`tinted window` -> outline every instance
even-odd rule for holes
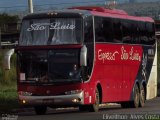
[[[113,27],[112,18],[103,18],[103,23],[102,21],[103,25],[103,33],[105,40],[105,42],[113,42]]]
[[[95,17],[95,26],[96,40],[98,42],[113,42],[113,27],[112,18],[97,17]]]
[[[154,24],[148,22],[148,23],[141,21],[128,20],[115,18],[96,17],[95,17],[95,25],[96,41],[99,42],[106,42],[121,43],[123,40],[123,43],[134,44],[143,44],[150,45],[155,43],[155,31]]]
[[[145,22],[141,22],[138,24],[139,28],[139,36],[140,42],[141,44],[145,44],[148,40],[146,27]]]
[[[130,23],[132,23],[128,20],[123,20],[122,23],[122,31],[123,35],[122,39],[123,43],[131,43],[132,36],[131,33],[131,27],[132,27]]]
[[[113,19],[113,23],[114,33],[114,41],[117,42],[121,42],[122,40],[122,27],[121,20],[119,19]]]
[[[156,26],[156,31],[160,31],[160,23],[157,23]]]
[[[148,38],[147,44],[154,44],[155,42],[155,33],[154,24],[150,23],[146,23],[147,36]]]
[[[93,21],[92,16],[86,16],[84,19],[84,42],[93,42],[94,40],[94,38],[93,35],[94,37],[93,32]]]
[[[96,42],[104,42],[105,40],[103,33],[103,28],[102,19],[103,21],[102,17],[95,17],[95,36]]]
[[[139,31],[138,22],[136,21],[131,21],[131,25],[132,27],[131,28],[131,32],[132,42],[130,43],[135,44],[139,44],[140,42],[139,35]]]

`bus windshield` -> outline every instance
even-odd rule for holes
[[[20,37],[19,44],[20,46],[45,45],[49,45],[74,44],[78,44],[82,43],[82,19],[80,18],[53,18],[49,19],[31,19],[23,20],[22,24]]]
[[[43,83],[53,83],[72,82],[79,82],[80,80],[81,69],[79,65],[79,56],[80,50],[78,49],[52,49],[48,50],[35,50],[19,52],[18,57],[18,59],[21,64],[18,65],[22,75],[23,73],[25,76],[25,77],[21,82]]]

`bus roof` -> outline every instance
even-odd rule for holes
[[[116,9],[108,9],[103,7],[91,6],[82,6],[80,7],[73,7],[66,10],[56,10],[51,12],[41,13],[36,13],[30,14],[24,17],[23,19],[32,19],[45,18],[60,17],[64,18],[69,17],[80,17],[87,14],[88,15],[99,16],[115,18],[126,19],[138,21],[150,22],[154,22],[154,20],[152,18],[148,17],[142,17],[132,16],[128,15],[125,11]]]
[[[121,10],[113,9],[114,10],[110,9],[107,9],[103,7],[91,6],[83,6],[79,7],[74,7],[69,9],[75,9],[84,10],[93,11],[105,13],[115,14],[124,15],[128,15],[125,11]]]
[[[92,6],[82,6],[80,7],[74,7],[69,9],[73,9],[86,10],[87,10],[91,12],[92,15],[97,16],[111,17],[115,18],[128,19],[138,21],[150,22],[154,22],[154,20],[152,18],[148,17],[142,17],[132,16],[128,15],[125,11],[116,9],[110,9],[102,7]]]
[[[77,18],[81,17],[86,14],[92,14],[88,11],[84,10],[75,10],[67,9],[65,10],[56,10],[47,12],[37,13],[32,13],[27,15],[22,19],[32,19],[47,18],[59,18],[57,17],[62,18],[68,18],[72,17]]]

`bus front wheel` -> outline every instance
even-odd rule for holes
[[[47,108],[46,106],[35,106],[34,108],[37,115],[42,115],[46,114]]]

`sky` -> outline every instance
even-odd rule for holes
[[[106,0],[33,0],[33,3],[34,7],[41,8],[45,8],[49,7],[48,8],[52,7],[53,9],[53,7],[58,8],[63,8],[73,6],[88,5],[99,4],[103,5],[104,4]],[[28,0],[0,0],[0,11],[9,11],[16,10],[14,11],[19,10],[24,10],[28,9]],[[128,0],[115,0],[119,3],[130,1]],[[138,1],[160,1],[160,0],[135,0]]]
[[[84,4],[91,3],[95,3],[99,4],[97,3],[103,4],[105,0],[33,0],[33,4],[36,5],[41,5],[39,6],[43,5],[43,7],[46,6],[52,6],[59,7],[65,5]],[[0,0],[0,9],[9,9],[24,8],[28,6],[28,0]]]

